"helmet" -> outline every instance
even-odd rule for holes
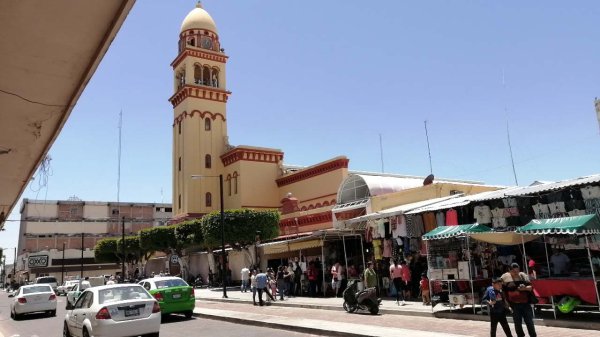
[[[556,305],[559,311],[566,314],[572,312],[575,308],[575,307],[581,303],[581,301],[577,298],[569,296],[565,296]]]

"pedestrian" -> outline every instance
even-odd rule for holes
[[[271,293],[270,293],[272,298],[274,302],[277,295],[277,293],[276,276],[274,272],[270,267],[269,270],[268,274],[269,280],[269,285]]]
[[[365,289],[368,288],[377,287],[377,275],[374,269],[373,268],[373,262],[369,261],[368,263],[367,261],[367,268],[364,272],[364,275]]]
[[[278,290],[280,296],[279,300],[284,300],[284,293],[287,287],[289,278],[289,273],[287,272],[287,268],[283,266],[279,266],[276,277],[277,288],[277,292]]]
[[[390,276],[394,285],[396,291],[396,295],[397,305],[405,305],[404,292],[404,288],[402,276],[402,267],[398,263],[398,262],[395,258],[390,266]]]
[[[483,297],[483,302],[487,304],[489,309],[491,326],[490,329],[491,337],[496,337],[496,331],[499,322],[504,332],[507,337],[513,337],[507,320],[508,303],[507,303],[502,290],[502,284],[503,282],[501,278],[494,278],[492,281],[492,285],[488,287]]]
[[[286,280],[287,284],[287,296],[291,298],[294,294],[294,267],[293,262],[289,262],[288,266],[287,267],[287,276]]]
[[[402,260],[400,263],[404,290],[404,294],[403,294],[405,299],[411,299],[411,271],[405,260]]]
[[[315,297],[316,295],[317,280],[318,278],[317,273],[318,273],[314,262],[310,260],[309,265],[307,271],[307,276],[309,283],[309,294],[311,297]]]
[[[339,271],[341,266],[339,262],[337,262],[332,266],[331,270],[332,278],[331,284],[334,294],[337,299],[338,296],[338,292],[341,287],[341,279],[338,272]]]
[[[253,303],[255,305],[257,305],[256,300],[257,287],[256,276],[256,270],[253,269],[251,273],[250,280],[250,285],[252,293]]]
[[[528,277],[525,273],[521,272],[518,263],[512,263],[510,266],[510,270],[502,275],[501,278],[503,282],[507,300],[513,312],[513,319],[515,326],[517,337],[524,337],[525,335],[521,324],[524,322],[527,328],[530,337],[537,337],[533,320],[533,311],[530,302],[530,296],[533,296],[533,289]]]
[[[249,284],[249,280],[250,270],[246,267],[244,266],[241,270],[241,278],[242,284],[241,291],[243,292],[247,292]]]
[[[430,284],[429,285],[429,280],[427,277],[426,273],[422,273],[421,275],[421,279],[419,285],[419,287],[421,294],[423,302],[423,305],[427,305],[431,304],[430,292],[429,288]]]
[[[266,294],[265,297],[270,299],[274,301],[275,300],[273,297],[269,292],[267,288],[268,284],[268,277],[266,273],[261,272],[257,274],[255,278],[256,282],[256,286],[258,293],[259,301],[259,305],[262,306],[264,305],[264,302],[262,298],[262,294],[263,292]]]
[[[111,285],[115,284],[115,280],[113,276],[111,275],[109,279],[106,284],[107,285]]]

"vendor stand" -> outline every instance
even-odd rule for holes
[[[488,286],[487,278],[478,278],[479,273],[473,264],[469,238],[470,234],[488,232],[492,231],[489,227],[477,224],[470,225],[450,226],[438,227],[422,236],[427,248],[427,259],[429,274],[430,290],[433,296],[439,285],[447,285],[448,299],[451,305],[457,305],[472,304],[474,313],[476,312],[476,304],[480,303],[475,293],[475,285]],[[470,287],[470,294],[464,293]],[[432,310],[435,305],[432,300]],[[442,287],[441,292],[445,292]]]
[[[597,214],[559,218],[534,220],[526,225],[517,229],[517,233],[542,236],[546,252],[546,260],[549,273],[549,278],[532,280],[535,295],[541,298],[551,298],[555,319],[556,314],[554,298],[558,296],[567,295],[576,297],[590,304],[600,306],[600,297],[594,262],[598,258],[593,259],[589,244],[593,241],[597,242],[600,234],[600,219]],[[552,269],[547,251],[547,236],[563,243],[569,242],[569,246],[579,247],[586,250],[590,268],[591,278],[585,277],[587,273],[579,270],[564,276],[556,277],[551,274]]]

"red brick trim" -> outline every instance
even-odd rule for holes
[[[224,166],[228,166],[238,161],[251,161],[273,163],[278,163],[283,160],[283,152],[263,150],[257,149],[237,148],[233,148],[233,149],[220,156]]]
[[[324,198],[331,196],[337,196],[337,193],[332,193],[334,194],[330,194],[317,197],[305,200],[299,201],[299,203],[304,203],[310,201],[319,199]]]
[[[299,228],[300,227],[319,224],[321,223],[332,222],[333,217],[331,211],[327,211],[319,213],[301,216],[302,217],[284,219],[280,221],[279,225],[281,229],[288,227],[292,227],[296,226],[296,220],[297,218]]]
[[[196,113],[200,118],[204,119],[205,116],[209,116],[213,121],[217,119],[217,117],[220,117],[225,123],[226,119],[221,113],[213,113],[209,111],[206,111],[202,112],[198,110],[194,110],[190,112],[185,111],[178,115],[174,120],[173,127],[178,123],[182,121],[183,119],[188,117],[193,118]]]
[[[314,177],[323,174],[334,171],[338,169],[344,168],[348,168],[349,159],[345,158],[341,158],[336,160],[329,162],[324,163],[311,168],[305,169],[284,177],[280,178],[276,180],[278,187],[280,187],[294,183]]]
[[[209,60],[222,63],[226,63],[229,57],[226,55],[205,49],[199,50],[186,47],[175,59],[170,65],[175,69],[187,56],[194,57]]]
[[[231,92],[224,90],[212,87],[204,86],[198,86],[189,84],[185,84],[182,88],[169,98],[169,100],[174,108],[177,106],[187,98],[189,97],[202,99],[226,103]]]

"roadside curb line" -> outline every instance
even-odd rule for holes
[[[380,308],[379,313],[384,314],[398,315],[418,317],[426,317],[458,320],[489,321],[488,315],[480,315],[463,313],[441,312],[437,312],[433,313],[427,312],[403,311]],[[591,330],[600,330],[600,323],[587,321],[583,322],[577,321],[572,321],[548,319],[534,319],[534,324],[537,326]],[[308,304],[292,303],[275,301],[277,302],[271,302],[271,306],[314,309],[322,310],[343,311],[342,307],[328,305]],[[251,305],[249,300],[235,299],[207,298],[195,298],[198,300],[210,302],[245,304]],[[512,317],[508,317],[508,321],[512,323]],[[352,335],[345,334],[349,336],[354,336]],[[358,336],[365,336],[363,335],[355,335]],[[269,326],[267,324],[263,326]]]
[[[278,301],[274,301],[276,302],[271,302],[270,306],[290,307],[297,308],[316,309],[320,310],[343,311],[343,307],[339,306],[308,304],[294,303],[286,302],[282,303]],[[380,307],[379,312],[381,314],[388,314],[409,316],[428,317],[434,317],[434,313],[428,312],[404,311],[392,310]],[[210,302],[228,303],[245,304],[253,303],[247,300],[235,299],[204,298],[196,298],[196,300],[200,300]]]
[[[347,332],[326,330],[324,329],[290,325],[279,323],[258,321],[258,320],[235,317],[227,317],[210,314],[194,312],[193,316],[196,317],[228,322],[233,323],[248,325],[285,330],[296,332],[327,336],[337,336],[344,337],[342,336],[355,337],[370,337],[370,335]]]

